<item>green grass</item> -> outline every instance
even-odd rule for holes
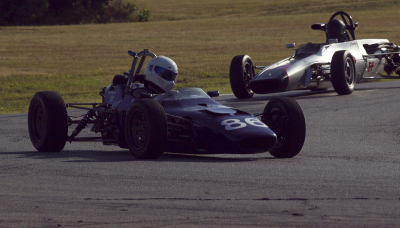
[[[51,90],[60,91],[66,102],[99,101],[98,91],[112,82],[113,75],[129,70],[132,58],[127,54],[127,50],[140,51],[147,48],[157,54],[170,57],[177,63],[179,70],[178,87],[194,86],[209,90],[218,90],[222,93],[231,93],[228,76],[230,60],[236,55],[249,54],[256,65],[268,65],[292,54],[292,50],[286,49],[284,44],[294,42],[298,45],[309,42],[324,42],[325,36],[323,32],[310,30],[310,24],[327,21],[336,10],[344,9],[353,16],[354,21],[360,21],[360,27],[356,32],[358,39],[369,38],[386,38],[395,43],[400,44],[399,23],[400,16],[396,1],[330,1],[326,2],[297,0],[265,1],[247,0],[194,1],[172,0],[165,1],[147,0],[132,0],[140,6],[151,10],[152,22],[142,23],[60,26],[22,27],[0,27],[0,114],[26,112],[31,98],[36,91]]]

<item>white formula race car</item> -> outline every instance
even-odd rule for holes
[[[247,55],[239,55],[234,57],[230,66],[230,82],[232,90],[237,98],[251,98],[255,93],[262,94],[287,91],[291,90],[308,89],[314,91],[321,90],[325,90],[333,86],[334,90],[340,95],[344,95],[352,93],[356,84],[370,79],[399,78],[400,72],[399,66],[400,64],[400,48],[386,39],[356,39],[355,32],[359,23],[353,23],[352,17],[344,11],[338,11],[332,15],[327,23],[319,23],[311,25],[311,29],[324,31],[326,34],[326,43],[307,43],[296,48],[293,55],[269,66],[254,66],[251,58]],[[295,48],[295,43],[286,44],[287,48]],[[387,75],[383,76],[381,75],[385,71]],[[340,16],[341,20],[334,17]],[[256,70],[261,70],[256,73]]]

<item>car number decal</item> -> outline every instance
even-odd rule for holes
[[[369,62],[368,65],[368,72],[371,72],[374,66],[374,62]]]
[[[221,122],[221,125],[225,125],[225,129],[228,130],[233,130],[243,128],[249,125],[260,127],[267,127],[266,125],[262,123],[259,119],[255,118],[246,118],[244,121],[246,122],[242,122],[238,119],[227,119]]]

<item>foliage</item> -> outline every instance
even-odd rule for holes
[[[122,0],[2,0],[0,3],[0,26],[36,25],[58,25],[79,24],[98,23],[121,22],[144,21],[149,21],[150,14],[150,10],[144,9],[138,12],[136,4],[129,2],[123,3]]]
[[[51,24],[69,24],[92,23],[102,23],[106,22],[106,14],[107,8],[109,4],[109,0],[98,0],[94,1],[86,0],[48,0],[48,11],[49,17],[47,22]]]
[[[46,17],[47,10],[48,4],[48,0],[0,0],[0,25],[8,25],[12,26],[21,25],[38,25],[42,23],[44,17]]]
[[[144,7],[141,11],[140,9],[139,16],[139,21],[142,22],[146,22],[150,21],[150,13],[151,11],[145,8]]]
[[[112,22],[118,22],[135,21],[134,13],[137,12],[137,7],[135,3],[123,3],[122,0],[117,0],[113,1],[108,9],[108,14],[111,19]]]

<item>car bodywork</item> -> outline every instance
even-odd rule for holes
[[[170,91],[166,93],[156,95],[153,99],[157,100],[163,107],[166,114],[168,129],[167,151],[178,151],[190,153],[251,153],[264,152],[269,150],[275,145],[276,139],[275,133],[253,115],[240,110],[227,107],[220,104],[214,100],[199,88],[185,88]],[[131,104],[136,98],[129,93],[123,96],[126,85],[122,84],[115,85],[117,86],[110,85],[105,89],[104,96],[104,103],[111,108],[105,110],[112,110],[116,112],[111,118],[115,118],[115,132],[124,132],[125,122],[125,115]],[[120,133],[112,143],[105,141],[106,146],[112,144],[127,148],[124,135]],[[93,107],[93,111],[101,112],[105,109],[104,105]],[[143,85],[134,83],[131,87],[137,87],[132,91],[144,89]],[[100,126],[96,131],[106,135],[104,125],[103,129]],[[70,107],[80,108],[75,104],[66,104]],[[76,141],[80,138],[75,138],[71,141]],[[237,123],[235,126],[233,122]]]
[[[244,74],[242,86],[246,87],[248,92],[237,92],[232,77],[240,77],[232,71],[232,64],[241,64],[232,62],[230,75],[232,89],[237,97],[242,98],[246,98],[251,97],[253,93],[263,94],[277,92],[302,89],[319,90],[323,90],[333,86],[336,90],[335,86],[332,82],[332,79],[335,75],[331,72],[334,55],[340,51],[346,51],[351,54],[352,60],[347,64],[352,64],[348,77],[347,84],[358,83],[372,79],[395,78],[400,78],[391,74],[400,74],[398,67],[400,63],[399,47],[385,39],[356,39],[354,31],[358,28],[358,23],[353,23],[351,16],[341,10],[332,15],[330,21],[334,19],[337,14],[341,16],[344,22],[348,39],[339,43],[338,39],[327,39],[327,43],[310,43],[299,46],[295,51],[293,55],[269,66],[252,66],[254,70]],[[312,25],[312,29],[326,31],[327,24],[320,23]],[[285,45],[289,48],[295,48],[294,43]],[[353,90],[343,93],[337,92],[340,94],[349,94]],[[254,69],[260,69],[256,75]],[[382,76],[384,70],[388,76]]]

